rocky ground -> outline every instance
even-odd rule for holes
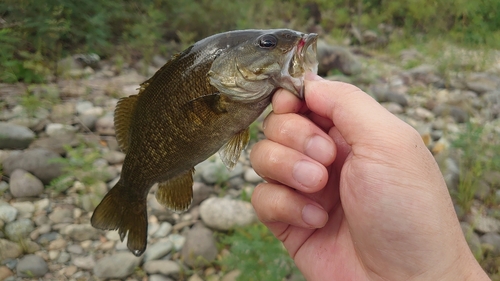
[[[233,171],[227,171],[218,157],[214,156],[196,167],[193,205],[189,211],[181,215],[170,212],[156,202],[153,188],[148,200],[149,229],[148,248],[143,257],[136,257],[126,250],[126,241],[121,243],[117,232],[95,230],[89,222],[92,211],[105,193],[118,179],[124,156],[114,139],[113,110],[119,98],[136,93],[139,84],[146,79],[134,66],[123,66],[119,69],[110,63],[101,62],[99,67],[85,65],[80,57],[74,56],[61,61],[64,71],[58,83],[39,85],[0,85],[0,159],[2,180],[0,184],[0,280],[24,280],[35,278],[46,280],[98,280],[102,279],[163,281],[168,280],[235,280],[238,271],[223,273],[209,263],[228,253],[217,246],[213,233],[254,223],[257,219],[250,204],[241,198],[248,198],[256,184],[263,181],[251,167],[246,151]],[[328,78],[354,82],[372,95],[389,110],[416,128],[440,164],[450,190],[456,192],[460,175],[459,158],[449,145],[466,129],[465,123],[469,121],[479,124],[496,140],[500,132],[500,56],[492,53],[489,66],[479,71],[443,72],[438,62],[429,62],[417,50],[404,50],[396,63],[385,57],[355,51],[357,56],[342,48],[324,45],[320,50],[321,72],[333,68],[354,77],[332,76]],[[474,195],[471,211],[465,211],[457,203],[456,210],[474,253],[487,251],[495,257],[500,257],[500,171],[487,171]],[[465,52],[453,51],[453,63],[466,64],[475,56]],[[151,74],[166,61],[156,56],[152,64],[145,69]],[[253,141],[261,135],[255,125]],[[405,62],[413,62],[416,67],[404,68]]]

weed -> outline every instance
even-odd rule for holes
[[[490,128],[486,128],[478,124],[468,123],[465,129],[452,144],[460,153],[459,163],[460,171],[458,189],[452,193],[456,201],[466,212],[470,209],[475,193],[483,175],[488,171],[498,171],[500,168],[500,141],[495,137],[495,133]],[[494,192],[492,192],[491,196],[494,196]],[[487,199],[491,202],[496,201]]]
[[[221,237],[221,244],[229,248],[230,254],[222,258],[220,263],[226,273],[237,268],[241,273],[236,280],[247,280],[251,281],[264,280],[284,280],[291,275],[298,275],[300,274],[296,268],[293,261],[288,254],[282,245],[263,224],[256,224],[243,228],[238,228],[230,235]]]
[[[82,144],[77,147],[73,148],[70,146],[65,146],[66,154],[66,158],[56,159],[57,163],[62,163],[64,174],[52,181],[49,186],[56,194],[62,192],[69,187],[70,184],[75,180],[79,181],[85,186],[89,187],[102,181],[106,176],[106,172],[94,166],[94,162],[102,156],[96,148],[83,144]]]

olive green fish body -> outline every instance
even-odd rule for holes
[[[291,30],[245,30],[218,34],[200,41],[174,57],[151,78],[142,84],[138,94],[120,100],[115,111],[116,137],[121,148],[126,154],[119,182],[108,192],[94,212],[91,222],[94,227],[102,229],[118,229],[122,240],[128,235],[128,248],[136,255],[142,254],[146,248],[147,232],[146,197],[153,184],[158,183],[156,197],[159,202],[176,211],[187,210],[192,200],[192,189],[194,166],[219,151],[224,162],[230,168],[235,165],[249,138],[248,127],[267,107],[275,90],[281,87],[289,90],[301,97],[305,70],[316,71],[315,50],[316,34],[307,35]]]

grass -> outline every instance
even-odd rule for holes
[[[103,181],[106,176],[106,172],[99,168],[95,167],[94,163],[97,159],[101,158],[101,154],[96,147],[85,144],[81,144],[76,147],[66,146],[64,147],[66,151],[66,158],[57,159],[57,162],[63,165],[64,174],[53,180],[48,187],[58,194],[63,192],[71,186],[75,181],[79,181],[87,188],[91,188],[98,183]],[[101,197],[104,194],[100,194]]]
[[[229,272],[236,269],[240,271],[240,274],[236,280],[247,281],[272,280],[285,280],[293,275],[297,278],[300,274],[294,263],[282,245],[263,224],[256,224],[243,228],[238,228],[228,235],[219,237],[221,245],[229,250],[230,254],[223,257],[219,262],[224,272]]]

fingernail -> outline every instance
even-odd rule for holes
[[[334,150],[333,143],[320,136],[316,135],[311,137],[307,143],[305,148],[305,152],[308,156],[321,163],[325,164],[331,162],[334,155]]]
[[[306,187],[313,187],[317,186],[320,181],[322,177],[323,170],[317,165],[308,161],[303,160],[296,163],[293,168],[293,176],[295,180]]]
[[[315,73],[311,72],[307,72],[305,76],[305,80],[314,81],[324,80],[323,78]]]
[[[328,218],[328,215],[325,210],[322,209],[312,204],[308,204],[303,208],[302,213],[302,218],[304,222],[313,227],[318,228],[322,227],[325,225]]]

